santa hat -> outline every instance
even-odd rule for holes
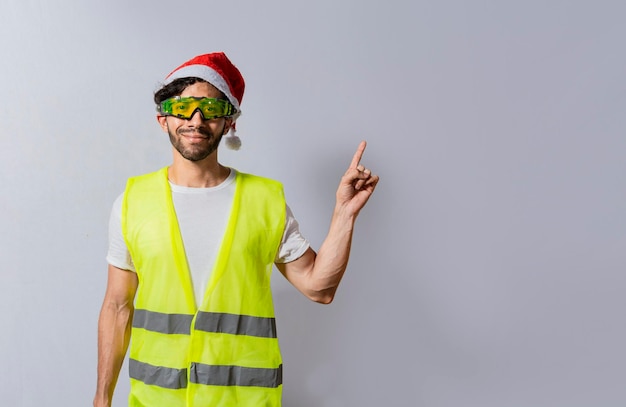
[[[232,63],[223,52],[216,52],[197,56],[186,62],[174,70],[165,78],[164,85],[167,85],[177,79],[189,77],[196,77],[205,80],[223,93],[236,110],[229,133],[225,140],[227,147],[236,150],[240,149],[241,141],[236,135],[236,119],[240,116],[241,112],[240,106],[243,97],[245,86],[245,82],[239,70]]]

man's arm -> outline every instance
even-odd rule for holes
[[[348,169],[341,179],[336,195],[336,203],[328,234],[317,254],[310,248],[298,259],[292,262],[276,265],[286,279],[307,297],[314,301],[326,304],[332,302],[336,291],[346,269],[350,253],[354,224],[359,213],[366,203],[373,192],[379,180],[378,176],[372,175],[370,170],[359,164],[366,146],[366,142],[361,142]]]
[[[109,407],[117,380],[128,346],[130,338],[132,318],[134,309],[133,302],[138,283],[136,273],[108,265],[108,281],[105,296],[100,314],[98,326],[98,353],[97,388],[93,403],[94,407]]]

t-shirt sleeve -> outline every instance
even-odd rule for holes
[[[109,242],[106,260],[110,265],[124,270],[135,271],[134,266],[123,236],[121,224],[121,214],[122,210],[123,194],[121,194],[116,200],[113,205],[109,221]]]
[[[300,232],[298,223],[288,205],[286,206],[286,216],[285,229],[281,243],[275,261],[277,263],[287,263],[296,260],[303,255],[310,246],[308,240],[304,238]]]

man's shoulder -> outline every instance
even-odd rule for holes
[[[163,189],[167,184],[167,166],[156,171],[139,175],[128,177],[124,193],[126,197],[131,190],[139,194],[152,193],[163,190]]]
[[[283,189],[283,183],[277,180],[259,175],[242,172],[237,171],[237,179],[246,184],[262,186],[272,189]]]
[[[162,175],[164,171],[167,171],[167,167],[163,167],[155,171],[138,175],[132,176],[128,178],[128,181],[139,181],[154,178],[158,178]]]
[[[267,177],[249,173],[241,172],[237,171],[237,176],[245,182],[253,182],[283,185],[280,181]]]
[[[260,190],[270,191],[281,194],[283,193],[283,185],[280,181],[270,178],[253,174],[241,172],[237,172],[237,182],[241,182],[244,189],[249,190],[253,189]]]

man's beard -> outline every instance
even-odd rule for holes
[[[168,132],[170,140],[175,149],[186,159],[194,162],[203,160],[215,151],[216,151],[222,138],[223,129],[219,132],[219,136],[215,136],[210,130],[204,127],[200,127],[198,128],[178,128],[175,134],[168,127]],[[187,145],[183,142],[185,133],[200,134],[208,140],[197,144]]]

